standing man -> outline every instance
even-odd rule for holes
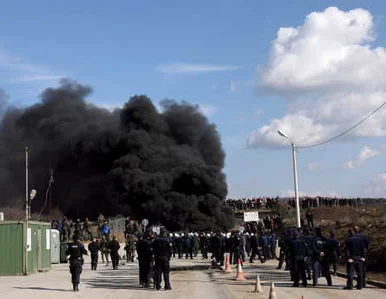
[[[119,259],[119,255],[118,250],[120,249],[120,245],[118,241],[116,240],[116,236],[114,235],[112,240],[110,241],[109,246],[111,259],[114,271],[118,269]]]
[[[139,275],[140,285],[144,288],[150,287],[150,282],[152,271],[153,257],[152,244],[151,237],[152,239],[151,233],[147,232],[144,239],[143,235],[138,235],[138,241],[136,244],[136,248],[138,256],[139,266]]]
[[[302,280],[302,284],[305,288],[307,286],[306,267],[306,263],[305,261],[308,255],[307,249],[307,245],[304,238],[300,238],[300,232],[296,229],[293,234],[293,238],[289,244],[289,250],[288,250],[290,261],[291,259],[292,271],[293,287],[299,287],[299,283],[300,277]]]
[[[83,239],[82,232],[82,226],[80,220],[81,219],[77,219],[74,225],[74,234],[78,236],[78,237],[80,237],[78,238],[83,240],[82,237]]]
[[[365,255],[366,245],[365,241],[360,234],[355,233],[350,229],[348,238],[345,242],[346,253],[347,265],[347,286],[343,289],[349,290],[353,289],[353,280],[354,270],[356,271],[358,279],[357,289],[361,289],[365,286],[364,277],[364,269]]]
[[[83,225],[83,234],[86,241],[91,240],[93,239],[91,229],[91,223],[87,217],[86,217],[84,222]]]
[[[340,250],[340,246],[339,242],[335,239],[335,233],[332,231],[330,231],[330,238],[327,240],[329,241],[331,246],[332,252],[331,256],[330,261],[333,267],[333,273],[336,277],[337,266],[337,263],[338,261],[341,257]]]
[[[79,291],[80,276],[82,272],[82,268],[84,260],[83,259],[83,254],[87,255],[87,252],[83,245],[79,241],[78,235],[74,235],[73,238],[73,243],[70,243],[66,252],[66,255],[69,256],[71,279],[73,286],[73,291]]]
[[[307,221],[307,226],[310,227],[314,228],[313,215],[313,214],[310,209],[308,209],[306,215],[305,214]]]
[[[169,278],[170,270],[170,264],[171,250],[170,241],[166,237],[166,230],[162,229],[160,233],[160,237],[155,240],[152,245],[154,253],[155,263],[155,286],[157,290],[161,290],[161,279],[162,273],[164,278],[165,286],[165,290],[171,290],[171,286]]]
[[[327,281],[327,283],[330,287],[332,285],[332,281],[329,269],[329,262],[331,255],[332,250],[330,244],[326,238],[322,234],[321,228],[315,228],[315,236],[313,240],[313,286],[317,285],[319,275],[320,271]]]
[[[109,243],[106,239],[103,235],[99,245],[101,253],[102,260],[102,264],[103,262],[104,264],[106,259],[106,266],[108,266],[109,262],[109,249],[108,247]]]
[[[98,251],[100,250],[99,241],[95,238],[94,237],[92,241],[88,246],[88,250],[90,251],[91,255],[91,270],[97,270],[98,258]]]

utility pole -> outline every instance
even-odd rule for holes
[[[301,229],[300,211],[299,193],[298,186],[297,164],[296,153],[296,146],[292,141],[291,145],[292,147],[293,165],[293,169],[295,193],[296,213],[297,223],[297,227]]]
[[[25,198],[26,203],[25,212],[25,231],[24,244],[25,248],[24,259],[24,275],[27,275],[28,273],[28,229],[29,211],[30,207],[29,206],[29,202],[28,181],[28,146],[26,146],[25,149],[25,193],[26,191]]]

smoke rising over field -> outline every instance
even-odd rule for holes
[[[1,158],[0,183],[3,192],[0,201],[1,205],[10,204],[11,199],[24,197],[24,146],[28,144],[30,152],[30,186],[38,191],[38,196],[34,199],[33,210],[40,210],[45,201],[50,167],[55,172],[52,193],[53,204],[70,217],[95,217],[100,211],[110,216],[118,213],[132,215],[138,219],[147,218],[161,223],[172,229],[190,228],[198,229],[228,227],[233,224],[232,213],[222,202],[228,192],[223,169],[225,155],[216,129],[193,105],[167,100],[162,103],[163,111],[159,113],[148,97],[142,95],[132,97],[122,108],[111,112],[88,103],[85,99],[91,94],[91,88],[65,79],[59,87],[46,89],[41,96],[41,102],[26,108],[9,108],[2,117],[0,131],[1,152],[14,154]]]

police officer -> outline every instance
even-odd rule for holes
[[[87,252],[83,245],[79,241],[78,235],[74,235],[73,238],[73,243],[69,243],[66,253],[67,257],[69,254],[70,258],[69,257],[70,267],[71,279],[73,286],[73,291],[79,291],[80,276],[82,272],[82,268],[84,260],[83,259],[83,254],[87,255]]]
[[[155,286],[157,290],[161,290],[161,276],[163,275],[164,280],[165,284],[165,290],[171,290],[171,286],[169,278],[170,270],[170,264],[171,250],[170,241],[166,237],[166,230],[162,229],[160,233],[160,237],[153,241],[152,247],[153,247],[155,263]]]
[[[140,285],[144,288],[150,287],[150,280],[152,272],[153,264],[152,235],[148,231],[145,236],[145,238],[139,234],[138,237],[138,241],[136,244],[136,248],[138,256],[139,266],[139,275]]]
[[[110,250],[110,255],[114,271],[118,269],[119,259],[119,254],[118,252],[120,248],[120,244],[119,243],[116,239],[116,236],[114,235],[108,246],[108,247]]]
[[[366,252],[369,248],[369,241],[367,237],[361,232],[359,226],[355,225],[353,228],[354,234],[356,235],[363,240],[365,246],[365,250]],[[363,287],[367,286],[366,285],[366,259],[363,264]]]
[[[91,270],[97,270],[98,258],[98,251],[100,250],[99,241],[95,238],[94,237],[92,241],[88,246],[88,250],[90,251],[91,255]]]
[[[315,236],[313,240],[313,285],[316,286],[318,281],[319,274],[321,271],[327,281],[327,283],[330,287],[332,285],[332,281],[329,269],[329,262],[332,250],[330,244],[326,238],[322,234],[321,228],[315,228]]]
[[[347,286],[343,289],[349,290],[353,289],[353,276],[354,268],[357,273],[358,279],[357,289],[362,289],[364,286],[364,272],[363,267],[364,269],[365,256],[366,244],[364,240],[361,235],[357,234],[353,234],[350,228],[349,233],[349,238],[345,242],[346,253],[347,263]]]
[[[338,261],[341,257],[340,250],[340,246],[339,242],[335,239],[335,233],[332,231],[330,231],[330,237],[328,240],[330,243],[332,251],[332,254],[330,260],[331,265],[332,263],[333,269],[333,273],[336,277],[337,266],[337,263]]]
[[[292,278],[294,282],[293,287],[299,287],[299,282],[300,276],[302,279],[302,284],[305,288],[307,286],[306,269],[306,259],[308,255],[307,245],[304,238],[300,238],[300,234],[298,230],[294,230],[293,234],[293,238],[289,244],[289,248],[288,252],[292,267]]]

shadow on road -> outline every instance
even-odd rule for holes
[[[16,289],[35,290],[40,291],[38,290],[43,291],[50,291],[67,292],[72,291],[72,289],[57,289],[53,288],[37,287],[13,287]]]
[[[139,284],[138,278],[133,278],[125,276],[126,277],[120,276],[113,276],[115,277],[106,278],[102,277],[90,279],[86,279],[82,282],[89,287],[93,288],[114,289],[131,289],[147,291],[156,291],[155,289],[151,288],[142,288]]]

